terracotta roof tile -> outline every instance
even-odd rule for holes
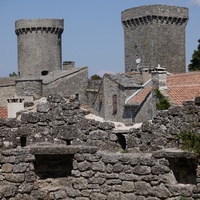
[[[8,117],[7,108],[7,107],[0,106],[0,118],[7,118]]]
[[[166,90],[166,92],[169,96],[170,100],[174,102],[174,103],[178,105],[182,105],[182,102],[185,101],[194,99],[196,96],[200,96],[200,72],[188,72],[190,73],[186,73],[174,75],[173,74],[167,77],[167,83],[168,90]]]
[[[145,99],[150,92],[152,88],[152,85],[150,84],[148,84],[145,88],[139,91],[139,93],[138,93],[126,103],[130,105],[135,104],[141,104]]]

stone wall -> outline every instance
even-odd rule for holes
[[[16,91],[15,88],[15,84],[11,84],[13,85],[4,85],[0,86],[0,106],[6,106],[7,104],[7,99],[12,97],[14,96]]]
[[[49,171],[48,178],[39,179],[38,172],[38,167],[44,167],[44,165],[36,166],[37,156],[30,153],[29,149],[18,149],[14,150],[8,150],[3,152],[1,172],[1,186],[0,195],[2,199],[65,199],[88,200],[92,199],[107,200],[127,200],[134,199],[149,200],[170,199],[172,200],[179,199],[181,195],[188,198],[193,196],[195,200],[199,198],[199,191],[195,185],[183,184],[178,184],[169,166],[169,161],[164,158],[158,158],[150,153],[142,154],[138,153],[132,154],[116,154],[100,152],[95,153],[95,149],[87,149],[84,153],[81,151],[74,154],[72,164],[71,174],[67,176],[55,177]],[[70,156],[62,153],[62,158]],[[45,155],[44,158],[49,155]]]
[[[40,79],[17,79],[16,82],[16,95],[19,96],[28,96],[26,97],[30,96],[34,98],[35,99],[39,99],[42,95],[42,80]]]
[[[194,102],[185,102],[182,107],[172,107],[167,111],[162,111],[150,122],[143,123],[141,128],[135,129],[117,129],[113,123],[109,122],[99,122],[87,117],[88,111],[79,109],[79,103],[73,102],[69,99],[49,95],[46,103],[40,103],[37,107],[37,112],[26,112],[21,114],[21,120],[13,119],[0,120],[0,149],[1,153],[0,160],[0,198],[4,200],[9,199],[13,200],[20,199],[73,199],[80,200],[101,199],[110,200],[115,199],[124,200],[128,199],[143,200],[179,200],[184,197],[191,200],[200,198],[200,184],[199,161],[192,153],[178,150],[179,144],[173,140],[174,135],[184,130],[189,131],[195,131],[199,132],[199,121],[200,115],[198,101]]]
[[[125,70],[126,72],[134,70],[137,70],[137,66],[136,59],[141,58],[140,66],[145,66],[154,67],[160,64],[165,67],[166,67],[167,71],[172,72],[180,73],[185,72],[185,29],[188,19],[188,9],[183,7],[179,7],[163,5],[151,5],[147,6],[144,6],[128,9],[122,12],[122,22],[124,30],[125,54]]]
[[[88,69],[86,66],[79,71],[73,74],[73,73],[70,75],[61,77],[56,80],[55,80],[52,82],[47,83],[43,84],[43,93],[42,91],[43,96],[47,96],[50,94],[56,94],[64,96],[67,95],[72,95],[77,94],[78,96],[78,100],[80,100],[82,102],[86,102],[87,98],[86,97],[86,91],[88,83]]]

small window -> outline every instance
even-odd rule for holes
[[[48,75],[49,72],[46,70],[45,70],[41,72],[41,75],[44,76]]]
[[[117,112],[117,95],[113,95],[112,102],[113,100],[113,114],[116,114]]]

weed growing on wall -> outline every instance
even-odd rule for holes
[[[159,110],[166,110],[171,106],[167,98],[162,94],[158,88],[156,88],[155,91],[155,96],[157,97],[156,108]]]
[[[175,136],[175,140],[179,142],[181,144],[181,148],[184,150],[186,150],[194,152],[196,156],[200,155],[200,134],[198,133],[184,131],[180,133]]]

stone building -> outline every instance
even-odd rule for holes
[[[133,97],[140,93],[141,94],[140,90],[144,89],[149,93],[145,95],[151,94],[150,93],[149,86],[151,83],[151,75],[148,71],[144,70],[143,71],[123,73],[111,74],[105,74],[102,81],[100,88],[93,103],[94,109],[96,114],[99,115],[107,120],[118,121],[126,123],[132,123],[144,121],[148,118],[145,110],[149,107],[148,110],[154,110],[154,103],[149,99],[148,107],[143,105],[143,109],[141,110],[139,105],[137,102],[136,104],[130,103],[130,99],[133,99]],[[141,104],[143,104],[147,97],[145,96],[145,98],[141,99]],[[143,117],[139,117],[138,113],[139,109],[142,116]]]
[[[157,66],[159,64],[167,69],[166,70],[172,73],[182,73],[186,71],[185,54],[185,29],[188,19],[188,9],[183,7],[179,7],[163,5],[147,5],[149,6],[144,6],[128,9],[122,12],[121,18],[124,31],[125,55],[125,72],[134,71],[141,67],[149,67],[149,68]]]

